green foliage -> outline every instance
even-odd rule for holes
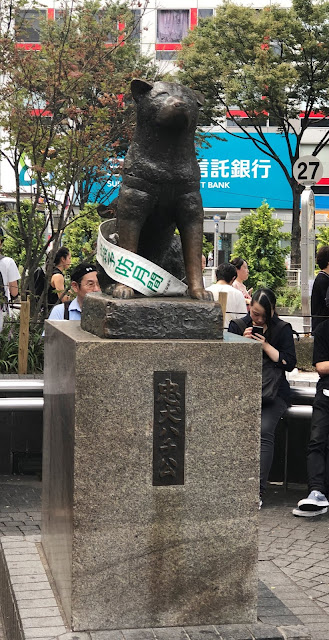
[[[228,111],[236,126],[224,131],[228,134],[238,136],[243,130],[259,150],[263,150],[280,165],[291,187],[293,200],[292,251],[292,264],[300,263],[300,237],[299,208],[301,188],[292,176],[292,166],[300,155],[300,147],[304,132],[314,120],[310,118],[313,110],[329,116],[329,1],[293,0],[291,8],[274,3],[256,11],[253,7],[240,5],[231,1],[225,0],[216,9],[216,13],[212,20],[203,21],[185,38],[178,60],[178,80],[203,94],[205,98],[202,125],[219,124]],[[285,141],[291,162],[286,166],[265,137],[267,114],[277,126]],[[248,130],[240,118],[229,111],[233,107],[245,112],[249,120]],[[326,131],[313,150],[315,156],[327,143]],[[302,107],[304,111],[304,117],[297,128],[295,120]]]
[[[329,244],[329,227],[325,226],[319,226],[316,235],[316,244],[318,249],[323,246],[328,246]]]
[[[301,292],[300,288],[294,287],[287,286],[281,287],[277,290],[277,307],[287,307],[289,310],[290,315],[295,311],[301,309]]]
[[[3,212],[0,211],[0,225],[4,227],[6,234],[4,244],[4,254],[14,259],[17,266],[23,268],[27,261],[26,247],[22,239],[18,218],[15,212],[11,211]],[[32,205],[30,200],[23,200],[21,203],[21,220],[25,229],[29,229],[31,236],[31,251],[37,251],[38,239],[43,233],[45,229],[45,216],[43,212],[39,211],[32,212]]]
[[[14,373],[18,374],[18,355],[19,333],[19,320],[15,319],[5,321],[2,333],[0,335],[0,374]],[[42,337],[43,325],[31,323],[30,328],[28,352],[28,368],[27,373],[31,374],[35,373],[39,373],[43,371],[44,352],[44,338]]]
[[[249,272],[248,286],[252,286],[255,290],[261,286],[265,286],[275,290],[279,287],[284,285],[286,281],[286,277],[285,258],[289,252],[290,247],[280,248],[280,240],[289,240],[290,234],[279,231],[283,224],[280,220],[275,220],[272,216],[274,209],[269,207],[269,205],[264,201],[259,208],[248,215],[241,219],[237,231],[239,238],[234,245],[231,259],[235,257],[241,257],[248,262]]]
[[[17,218],[21,244],[25,251],[16,251],[15,257],[22,266],[21,289],[23,293],[33,290],[33,272],[42,263],[51,245],[55,253],[60,245],[63,232],[77,203],[81,210],[90,197],[101,203],[112,174],[117,174],[118,159],[123,157],[131,138],[135,117],[135,109],[130,90],[131,79],[135,77],[154,79],[157,75],[155,67],[141,54],[138,39],[134,38],[134,20],[131,8],[136,5],[144,12],[147,2],[143,0],[131,3],[114,0],[91,0],[62,3],[60,20],[44,20],[40,37],[41,49],[36,51],[17,48],[15,39],[21,22],[22,0],[5,0],[0,6],[0,75],[6,78],[0,93],[0,121],[1,137],[0,156],[8,161],[16,181],[16,198],[14,214]],[[27,215],[21,201],[19,179],[22,175],[31,188],[31,214]],[[47,234],[36,223],[41,200],[44,204],[45,227]],[[32,300],[32,318],[39,313]],[[126,24],[124,31],[117,30],[120,23]],[[50,263],[48,277],[52,267]]]
[[[66,227],[63,237],[63,244],[69,248],[72,256],[71,267],[73,268],[81,262],[93,262],[95,258],[98,230],[101,220],[95,204],[86,204],[84,208]]]
[[[203,244],[202,251],[203,255],[207,258],[208,254],[211,252],[213,252],[214,248],[213,243],[212,243],[208,241],[207,240],[205,235],[203,235]]]

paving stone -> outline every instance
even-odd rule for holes
[[[154,640],[155,636],[152,629],[142,629],[138,630],[131,629],[129,630],[122,630],[123,635],[125,640]]]
[[[172,627],[170,628],[153,628],[153,631],[157,640],[187,640],[187,635],[182,627]],[[105,637],[104,640],[108,640]]]
[[[92,632],[89,637],[92,640],[124,640],[124,637],[121,631],[113,630],[111,631],[102,631]],[[72,635],[72,640],[73,640],[73,636]],[[62,638],[58,639],[62,640]],[[66,640],[66,636],[65,639],[63,640]]]
[[[59,616],[60,614],[59,610],[57,605],[53,606],[43,607],[36,607],[32,608],[28,607],[20,607],[19,613],[22,619],[24,625],[27,620],[31,618],[46,618]]]
[[[257,640],[282,640],[283,636],[281,632],[274,626],[258,624],[254,625],[247,625],[253,637]]]
[[[219,638],[216,629],[213,625],[207,625],[203,626],[195,626],[191,627],[185,626],[184,628],[190,640],[219,640]]]
[[[280,629],[287,640],[291,639],[306,640],[310,640],[311,637],[309,631],[306,627],[298,626],[293,627],[295,626],[284,627],[284,626],[280,628]]]
[[[91,637],[90,633],[86,632],[69,632],[59,636],[54,640],[91,640]],[[115,640],[117,639],[115,638],[111,639],[113,638],[109,635],[110,640]],[[107,640],[105,639],[103,635],[104,640]],[[101,637],[100,640],[103,640]],[[106,633],[110,633],[112,632],[108,632]],[[98,638],[95,639],[98,640]],[[121,638],[118,639],[121,640]],[[101,633],[103,632],[98,632]]]
[[[44,638],[51,638],[51,640],[57,640],[57,636],[62,636],[65,631],[62,626],[56,626],[54,627],[50,627],[46,629],[37,627],[35,628],[24,629],[25,636],[26,640],[40,640],[38,639],[44,640]]]
[[[240,625],[231,624],[227,625],[222,625],[220,626],[216,625],[216,629],[220,636],[222,640],[251,640],[252,636],[250,631],[246,625]]]

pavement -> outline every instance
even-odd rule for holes
[[[258,620],[272,630],[268,637],[273,638],[273,628],[277,627],[290,630],[289,638],[295,637],[292,630],[296,629],[296,637],[301,638],[297,630],[302,625],[309,630],[308,638],[315,640],[329,640],[329,513],[322,516],[307,518],[297,518],[292,515],[292,509],[300,498],[306,495],[306,487],[302,485],[289,485],[289,490],[285,493],[281,485],[270,484],[263,507],[259,514],[260,535],[259,540],[259,591]],[[27,476],[0,476],[0,537],[14,537],[26,539],[30,536],[40,533],[41,483],[38,479]],[[145,640],[159,636],[149,635],[143,631],[132,635],[104,635],[103,631],[92,635],[93,640],[112,640],[123,639]],[[219,637],[219,628],[205,627],[199,638],[211,640]],[[227,638],[238,640],[241,636],[241,628],[231,629]],[[4,638],[4,632],[0,628],[0,640],[12,640]],[[166,635],[167,640],[172,640],[176,637],[173,629],[173,635]],[[178,636],[183,639],[190,636]]]
[[[66,634],[60,637],[64,640],[157,640],[248,640],[254,638],[273,640],[294,639],[329,640],[329,513],[322,516],[303,518],[293,517],[292,510],[300,499],[308,494],[306,486],[290,484],[286,493],[281,485],[271,483],[268,488],[263,507],[259,513],[259,578],[258,625],[228,625],[221,627],[214,626],[155,630],[136,630],[109,632],[95,632],[91,634]],[[0,476],[0,537],[8,538],[8,545],[39,538],[41,517],[41,480],[30,476]],[[300,386],[315,386],[318,377],[316,373],[303,373],[296,370],[290,374],[290,384]],[[0,640],[13,640],[5,637],[0,621]]]

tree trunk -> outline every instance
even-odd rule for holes
[[[292,221],[291,244],[291,268],[295,269],[301,267],[301,245],[300,247],[301,239],[300,214],[300,195],[303,188],[296,182],[294,180],[292,186],[291,184],[293,198]]]

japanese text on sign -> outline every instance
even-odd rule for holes
[[[252,179],[263,178],[265,179],[269,177],[269,172],[271,168],[271,159],[256,159],[252,161],[248,159],[220,160],[215,158],[210,160],[206,159],[200,160],[199,163],[201,174],[201,178],[232,178],[247,178]]]
[[[102,245],[100,250],[102,261],[106,265],[113,265],[115,273],[128,278],[130,277],[140,282],[152,291],[157,291],[164,278],[155,272],[151,272],[137,263],[136,265],[133,260],[121,256],[116,260],[113,251],[109,249],[104,245]]]
[[[153,459],[153,485],[173,485],[184,484],[184,455],[185,433],[185,373],[179,372],[154,372],[154,436]]]

